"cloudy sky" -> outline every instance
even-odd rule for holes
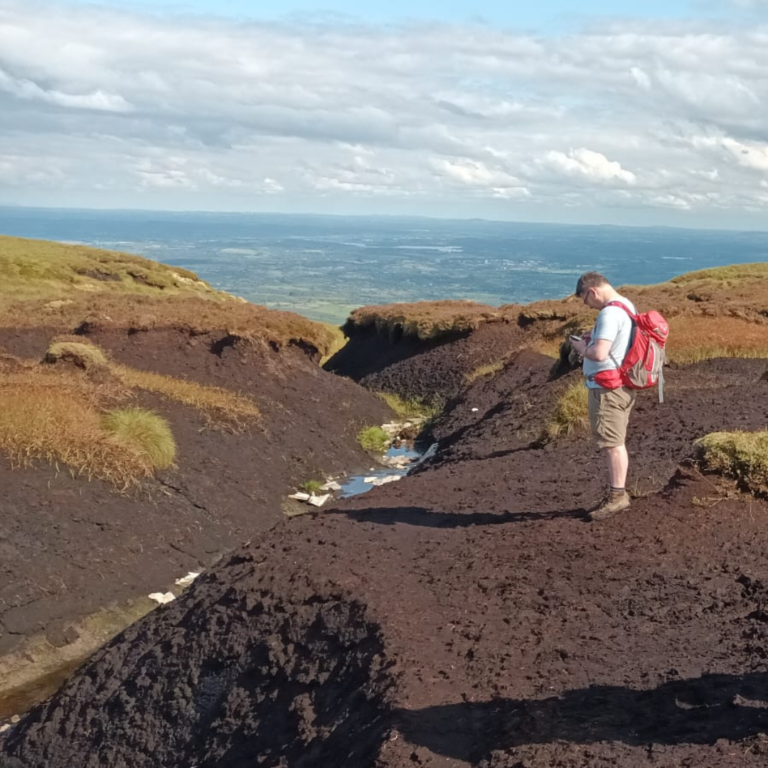
[[[362,12],[359,0],[257,2],[242,0],[181,0],[177,2],[0,0],[0,204],[141,209],[409,214],[537,221],[768,228],[768,0],[647,0],[642,4],[591,0],[527,3],[477,0],[371,1]]]

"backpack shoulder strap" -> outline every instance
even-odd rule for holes
[[[629,315],[632,320],[636,320],[637,315],[630,310],[623,302],[614,300],[606,304],[604,308],[614,306],[622,308]]]

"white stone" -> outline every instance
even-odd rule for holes
[[[375,478],[373,484],[375,486],[381,486],[389,483],[398,481],[402,479],[402,475],[390,475],[380,478]]]
[[[200,576],[200,572],[188,572],[187,575],[176,580],[175,581],[175,585],[182,587],[189,586],[194,580]]]
[[[0,734],[1,734],[11,729],[11,725],[9,724],[5,724],[0,726]]]
[[[375,476],[373,477],[365,477],[363,480],[364,483],[369,484],[373,484],[377,478]]]
[[[390,467],[397,468],[404,468],[410,465],[414,460],[406,456],[396,456],[394,457],[386,457],[383,463]]]
[[[473,407],[471,410],[473,413],[478,412],[479,409],[477,407]]]
[[[341,486],[338,482],[334,481],[330,481],[321,486],[321,490],[330,491],[337,491],[341,490]]]
[[[331,494],[326,494],[321,496],[313,496],[309,498],[308,503],[314,506],[319,507],[323,506],[331,497]]]
[[[156,602],[161,605],[169,603],[175,600],[175,595],[171,592],[162,593],[156,592],[148,595],[148,598]]]
[[[311,497],[310,493],[301,492],[297,492],[288,496],[289,498],[301,501],[309,501]]]

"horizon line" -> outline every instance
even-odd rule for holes
[[[35,206],[6,203],[0,203],[0,210],[81,212],[107,214],[112,213],[221,216],[233,216],[250,217],[269,216],[291,218],[308,217],[334,219],[368,219],[419,220],[451,222],[477,222],[495,224],[581,228],[594,228],[679,230],[683,231],[764,234],[768,235],[768,226],[764,229],[744,229],[736,227],[703,227],[679,225],[657,224],[572,223],[552,221],[547,222],[475,217],[459,218],[443,216],[420,214],[360,213],[331,213],[260,211],[222,211],[199,209],[187,209],[99,208],[56,206]]]

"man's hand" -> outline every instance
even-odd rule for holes
[[[574,350],[579,356],[584,357],[585,356],[587,345],[588,347],[588,340],[583,337],[579,340],[571,339],[571,345]]]

